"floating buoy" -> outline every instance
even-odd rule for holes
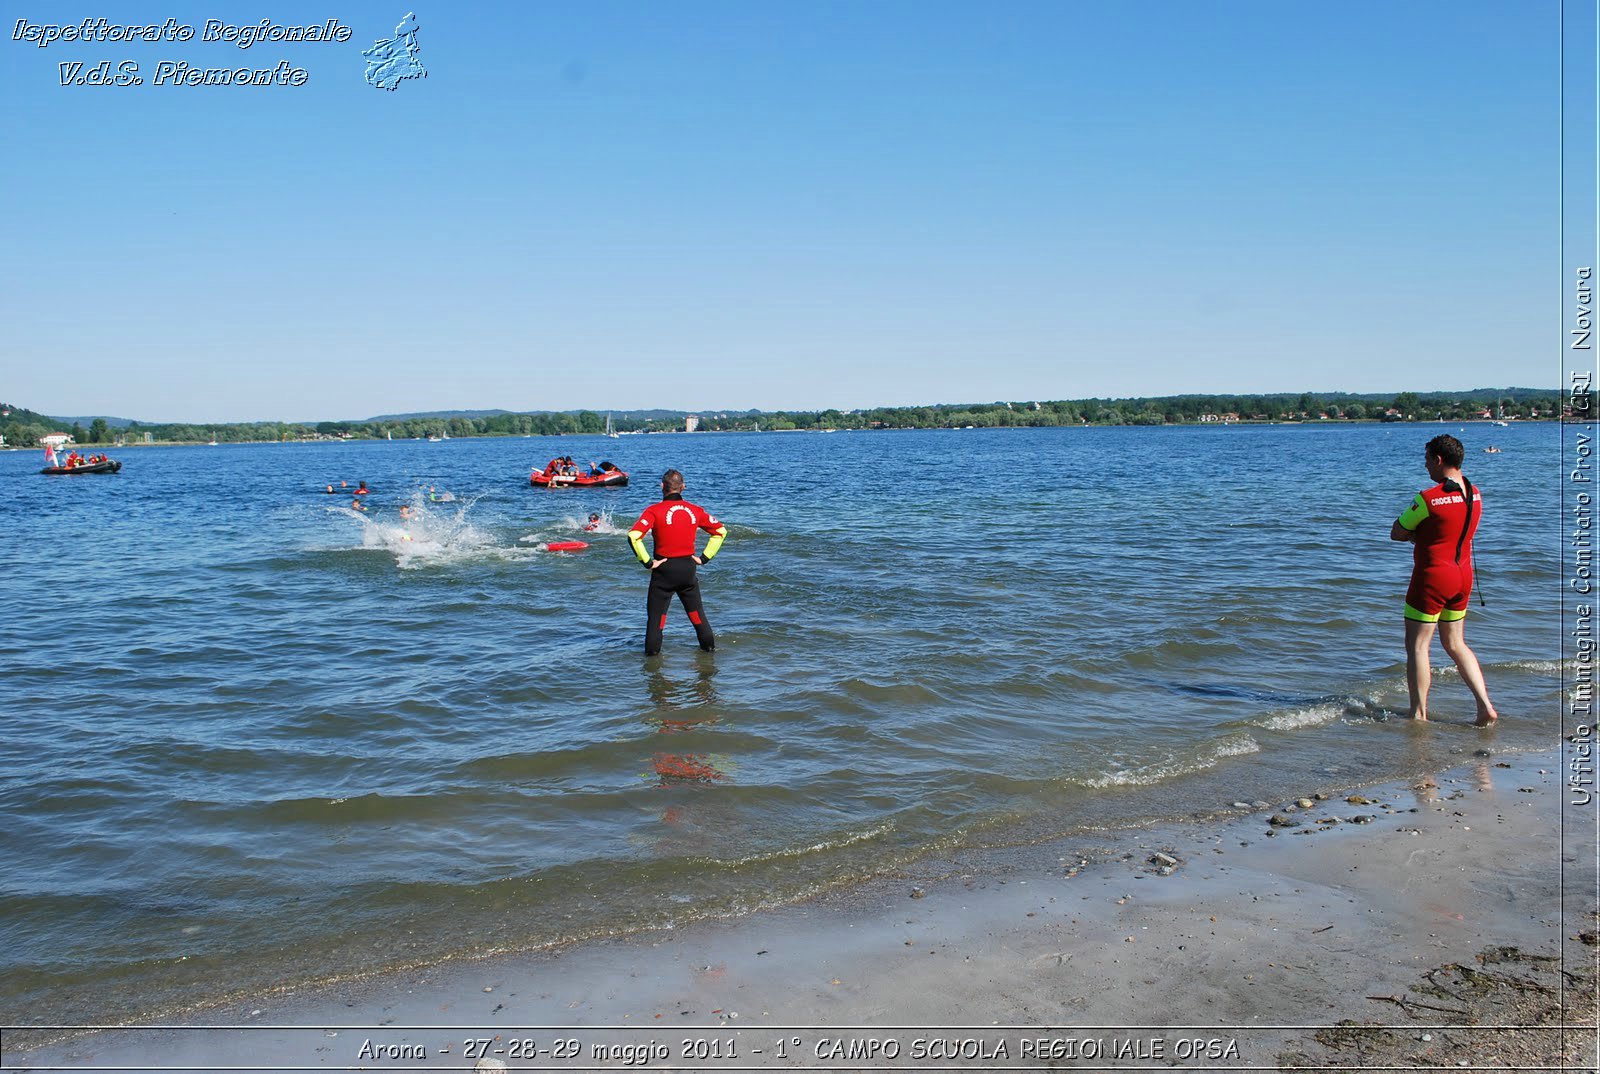
[[[552,552],[561,552],[576,551],[588,548],[587,542],[579,541],[560,541],[547,543],[546,550]]]

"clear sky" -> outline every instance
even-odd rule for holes
[[[6,3],[0,57],[5,223],[0,249],[0,399],[47,413],[161,420],[318,420],[435,409],[817,408],[1192,392],[1387,391],[1557,384],[1556,205],[1557,3],[1205,2],[834,0],[450,3],[96,3]],[[66,24],[92,16],[115,22],[344,22],[350,43],[33,43],[11,39],[17,21]],[[362,54],[415,5],[425,78],[386,92],[365,84]],[[305,86],[153,86],[162,59],[209,67],[303,66]],[[58,62],[136,61],[145,86],[60,86]]]

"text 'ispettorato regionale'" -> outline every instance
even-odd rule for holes
[[[212,18],[197,26],[169,18],[160,23],[138,24],[113,23],[103,18],[88,18],[76,23],[34,23],[25,18],[16,20],[11,39],[45,48],[57,43],[220,43],[247,50],[260,43],[349,43],[354,31],[336,19],[310,25],[284,25],[264,19],[256,23],[235,24]],[[198,67],[184,60],[158,59],[149,83],[156,86],[245,85],[305,85],[310,73],[283,60],[271,67]],[[136,60],[69,61],[58,64],[62,86],[145,85],[146,81]]]

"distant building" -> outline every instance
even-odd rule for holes
[[[73,438],[70,434],[61,432],[52,433],[40,438],[40,445],[47,446],[59,449],[73,442]]]
[[[685,420],[685,431],[689,433],[697,431],[701,420],[699,416],[695,415],[688,415]]]

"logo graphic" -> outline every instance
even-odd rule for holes
[[[675,513],[682,511],[688,515],[690,524],[695,526],[696,522],[694,513],[692,509],[682,504],[678,504],[668,509],[666,517],[666,524],[671,525]]]
[[[390,39],[378,39],[372,48],[363,51],[362,55],[368,60],[365,80],[373,87],[393,92],[404,79],[427,77],[427,73],[417,57],[419,50],[417,42],[418,25],[414,13],[408,13],[395,29],[395,36]]]

